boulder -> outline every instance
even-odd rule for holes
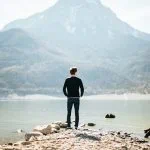
[[[105,117],[105,118],[109,118],[109,114],[108,113]]]
[[[150,131],[150,128],[143,131],[146,133],[149,131]]]
[[[25,136],[25,140],[28,141],[30,141],[28,140],[32,137],[36,137],[44,135],[40,132],[28,132],[30,133],[26,133]]]
[[[113,114],[108,114],[104,117],[107,118],[114,118],[117,117]]]
[[[52,123],[51,126],[51,128],[53,128],[57,130],[60,130],[60,125]]]
[[[32,143],[29,141],[23,141],[19,144],[24,145],[30,145]]]
[[[56,124],[60,126],[60,128],[67,128],[67,123],[61,122],[62,121],[58,121],[53,123],[54,124]]]
[[[56,124],[60,126],[62,123],[61,121],[57,121],[51,124]]]
[[[37,131],[42,133],[44,135],[51,134],[51,127],[52,129],[51,125],[38,125],[40,126],[36,126],[33,130],[33,131]]]
[[[62,123],[60,126],[60,128],[67,128],[68,124],[66,123]]]
[[[148,130],[145,135],[144,137],[147,138],[150,136],[150,130]]]
[[[114,114],[110,114],[110,118],[115,118],[115,115]]]
[[[33,142],[31,141],[36,141],[37,139],[37,137],[33,136],[32,135],[28,141]]]
[[[97,141],[101,140],[100,139],[99,135],[90,134],[86,133],[82,133],[82,131],[80,134],[80,132],[76,134],[76,137],[79,137],[83,139],[87,139]]]
[[[91,123],[86,124],[89,126],[95,126],[97,124]]]
[[[52,128],[51,133],[58,133],[60,131],[54,128]]]
[[[144,137],[147,138],[150,136],[150,128],[145,130],[144,129],[145,135]]]

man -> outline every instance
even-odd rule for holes
[[[79,121],[79,109],[80,101],[80,97],[82,97],[84,93],[84,89],[82,81],[80,78],[76,77],[77,68],[75,67],[71,68],[70,71],[71,77],[67,78],[65,81],[63,88],[64,95],[67,96],[67,120],[68,128],[71,128],[71,113],[72,107],[74,104],[75,114],[75,129],[79,128],[78,127]],[[79,90],[80,88],[80,92],[79,94]]]

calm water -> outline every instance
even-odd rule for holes
[[[85,123],[92,122],[96,123],[96,128],[100,128],[118,130],[122,130],[126,131],[133,132],[139,135],[143,135],[143,130],[150,127],[150,101],[146,100],[140,101],[139,99],[138,101],[134,100],[130,101],[124,100],[104,100],[106,101],[98,100],[86,100],[82,99],[80,107],[80,123]],[[37,101],[0,101],[0,143],[3,143],[7,141],[13,141],[19,139],[24,135],[15,133],[16,129],[23,129],[24,131],[28,131],[32,130],[35,125],[45,124],[60,120],[61,121],[66,121],[66,100],[53,100],[45,101],[39,100]],[[108,113],[113,113],[116,115],[116,119],[110,120],[103,117]],[[74,120],[74,114],[72,114],[72,120]]]

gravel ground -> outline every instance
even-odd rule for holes
[[[150,150],[150,142],[145,139],[140,139],[129,133],[120,132],[112,131],[105,131],[99,130],[83,129],[77,130],[71,129],[65,130],[67,129],[59,130],[59,131],[60,132],[51,134],[44,136],[44,135],[36,137],[31,137],[29,141],[20,141],[16,143],[10,143],[3,145],[0,146],[0,150],[140,150]]]

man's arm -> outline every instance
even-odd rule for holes
[[[68,94],[66,90],[67,86],[67,81],[66,79],[63,87],[63,92],[65,96],[68,96]]]
[[[84,93],[84,88],[81,78],[80,80],[80,84],[81,96],[82,97]]]

